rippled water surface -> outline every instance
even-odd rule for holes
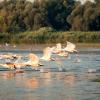
[[[55,62],[54,61],[50,62],[46,62],[42,61],[41,63],[45,64],[44,65],[42,68],[46,71],[42,73],[42,72],[39,71],[29,70],[24,70],[24,73],[15,73],[15,71],[10,71],[4,70],[1,66],[0,69],[0,100],[100,100],[100,82],[96,82],[90,81],[98,77],[100,77],[100,49],[95,49],[89,48],[87,49],[79,49],[79,54],[80,62],[78,63],[76,62],[77,58],[76,59],[76,54],[71,54],[71,56],[70,58],[58,57],[59,60]],[[9,50],[11,51],[4,50],[0,51],[0,54],[7,53],[9,53],[7,52],[21,54],[24,56],[28,55],[29,51],[27,50],[20,50],[16,49],[18,50]],[[42,55],[42,51],[40,50],[34,50],[36,51],[31,51],[37,54],[40,58]],[[88,73],[88,69],[96,69],[96,73]],[[59,72],[58,68],[61,67],[65,70]],[[2,60],[0,60],[0,63],[5,62]],[[26,60],[24,57],[23,60]]]

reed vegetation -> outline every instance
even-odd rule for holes
[[[59,43],[57,42],[65,43],[66,41],[70,41],[76,43],[100,43],[100,31],[94,32],[89,32],[73,31],[57,31],[49,27],[45,27],[41,28],[39,30],[33,31],[29,31],[18,33],[0,33],[0,43],[6,43],[4,42],[19,44],[25,43],[30,44],[36,44],[51,43]]]

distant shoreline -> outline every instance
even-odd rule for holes
[[[100,48],[100,43],[76,43],[76,46],[79,48]]]
[[[77,49],[78,48],[100,48],[100,43],[75,43]],[[53,44],[35,44],[36,46],[55,46],[57,44],[55,43]],[[65,46],[67,45],[62,43],[63,46]],[[73,42],[72,41],[72,43],[73,43]],[[33,45],[34,45],[34,44],[33,44]]]
[[[51,47],[56,45],[56,43],[49,44],[48,42],[48,44],[44,43],[45,44],[10,44],[8,47],[3,44],[0,44],[1,45],[0,50],[5,50],[9,49],[8,50],[14,49],[18,49],[22,50],[20,49],[24,50],[25,49],[26,50],[35,49],[33,50],[42,49],[48,46],[50,46]],[[80,48],[78,49],[83,48],[100,48],[100,43],[74,43],[76,44],[76,48]],[[62,42],[62,46],[65,47],[66,45],[67,44],[63,44]],[[16,47],[13,46],[16,45]]]

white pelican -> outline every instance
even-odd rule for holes
[[[56,45],[56,49],[58,53],[62,50],[62,48],[61,43],[57,43]]]
[[[30,53],[29,56],[29,60],[26,62],[22,61],[21,57],[23,56],[19,56],[17,60],[14,62],[7,61],[5,64],[0,64],[2,66],[6,68],[13,69],[20,69],[21,67],[25,67],[29,65],[30,66],[32,66],[32,68],[38,68],[36,67],[41,66],[43,65],[39,63],[39,59],[38,56],[32,53]]]
[[[13,59],[17,59],[23,56],[20,54],[12,54]]]
[[[3,59],[13,59],[12,54],[10,53],[6,54],[1,54],[0,57]]]
[[[9,54],[1,54],[0,57],[2,59],[11,59],[20,58],[18,57],[22,55],[19,54],[7,53]]]
[[[75,53],[79,52],[76,50],[76,45],[72,43],[67,41],[67,46],[62,50],[69,53],[77,52]],[[80,62],[79,56],[78,58],[77,56],[77,61],[75,62]],[[68,55],[70,58],[69,54]]]
[[[14,63],[7,63],[3,64],[0,64],[0,66],[3,66],[5,68],[12,69],[16,69],[16,65],[15,67]]]
[[[43,51],[43,57],[39,58],[46,61],[54,60],[54,58],[51,58],[52,52],[52,48],[48,47],[46,47]]]
[[[0,64],[2,66],[6,68],[12,69],[16,69],[19,68],[20,70],[21,66],[24,66],[25,64],[21,62],[18,61],[20,61],[22,56],[19,56],[15,62],[11,62],[11,59],[5,59],[5,64]]]
[[[62,47],[61,43],[57,43],[55,47],[52,47],[52,52],[53,54],[57,54],[58,56],[62,56],[67,57],[68,56],[68,52],[66,52],[66,51],[62,49]]]
[[[55,54],[57,54],[61,52],[62,50],[62,48],[61,43],[57,43],[55,47],[52,47],[53,51],[51,51]]]
[[[19,69],[22,67],[31,66],[33,67],[31,68],[35,68],[42,65],[40,63],[39,65],[39,60],[38,56],[32,53],[31,53],[27,56],[29,56],[29,60],[26,62],[22,61],[21,57],[23,56],[19,56],[19,57],[14,63],[15,67]]]
[[[65,51],[62,51],[57,54],[57,55],[65,57],[68,57],[69,55],[69,53]]]
[[[17,60],[14,62],[15,67],[18,69],[19,69],[24,66],[25,66],[25,62],[23,60],[22,62],[22,58],[21,60],[22,56],[18,56]]]
[[[41,64],[39,62],[39,57],[36,55],[32,53],[30,53],[29,56],[29,61],[25,62],[26,67],[27,65],[31,66],[35,68],[36,67],[41,66]]]
[[[5,43],[5,46],[9,46],[11,44]]]
[[[21,56],[19,56],[19,57],[15,62],[11,62],[11,59],[4,59],[6,60],[5,63],[6,64],[0,64],[2,66],[6,68],[12,69],[16,69],[22,67],[20,66],[25,65],[23,63],[19,63],[20,59],[21,61]]]
[[[76,47],[76,45],[72,43],[67,41],[67,46],[62,50],[64,50],[71,53],[72,52],[77,52]]]

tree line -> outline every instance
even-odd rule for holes
[[[100,31],[100,1],[98,0],[94,0],[97,2],[95,3],[87,2],[83,5],[82,6],[80,2],[75,2],[75,0],[36,0],[32,3],[26,0],[5,0],[1,2],[0,3],[0,31],[1,33],[5,32],[10,33],[15,33],[27,31],[31,31],[36,30],[42,27],[50,27],[56,30],[65,31]]]

